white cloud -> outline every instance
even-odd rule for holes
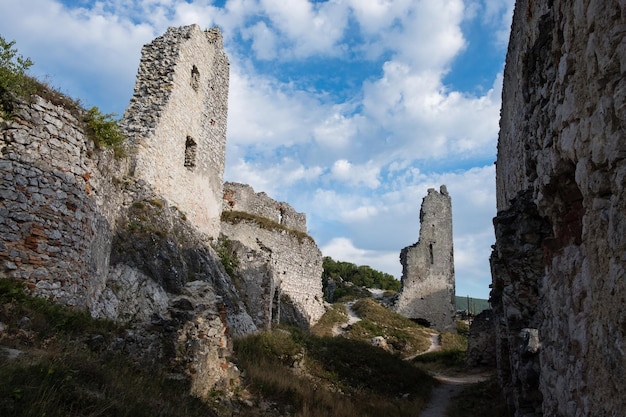
[[[306,0],[292,0],[288,2],[281,0],[259,0],[266,15],[276,29],[284,36],[285,48],[281,52],[280,59],[287,57],[306,57],[319,54],[328,55],[335,55],[340,51],[337,47],[342,38],[347,22],[348,10],[342,1],[329,1],[321,3],[311,3]]]
[[[245,39],[253,39],[252,47],[258,59],[269,60],[276,58],[277,52],[277,35],[262,21],[249,28],[242,31]]]
[[[333,165],[331,171],[331,177],[334,179],[352,186],[358,186],[363,185],[372,189],[378,188],[380,185],[379,175],[380,171],[380,167],[377,166],[371,161],[361,165],[355,165],[344,159],[339,159]]]
[[[386,31],[395,21],[409,12],[411,5],[414,2],[410,0],[370,0],[366,1],[360,0],[347,0],[352,8],[361,28],[366,34],[373,35],[379,35],[382,31]]]
[[[315,139],[321,146],[332,149],[345,150],[353,138],[358,134],[358,123],[362,116],[356,115],[348,117],[337,111],[330,115],[314,128],[313,132]]]
[[[228,136],[229,143],[239,145],[255,145],[263,149],[270,149],[282,146],[291,146],[296,143],[302,143],[312,141],[312,133],[319,120],[325,117],[325,109],[315,96],[307,92],[295,90],[292,86],[255,74],[246,64],[239,61],[235,58],[231,58],[230,87],[229,93]]]
[[[306,167],[298,161],[291,158],[286,158],[272,165],[265,165],[260,166],[254,162],[245,161],[242,157],[231,161],[227,166],[225,174],[225,180],[239,182],[251,185],[256,191],[265,191],[274,199],[285,198],[285,189],[301,182],[311,182],[317,180],[323,172],[322,168],[316,166],[310,167]]]

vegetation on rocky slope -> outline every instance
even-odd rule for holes
[[[28,295],[21,283],[0,277],[0,382],[0,416],[51,417],[96,416],[153,416],[208,417],[216,415],[212,409],[199,400],[190,396],[187,384],[181,381],[168,379],[161,368],[148,369],[132,363],[122,352],[114,353],[103,348],[124,334],[126,328],[110,321],[92,319],[87,312],[74,310]]]

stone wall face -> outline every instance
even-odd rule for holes
[[[455,331],[455,287],[453,253],[451,200],[444,185],[440,193],[433,189],[428,189],[428,194],[423,200],[420,215],[420,235],[417,243],[402,250],[400,256],[400,260],[403,266],[402,287],[395,308],[396,312],[413,319],[425,320],[434,328],[441,331]]]
[[[255,305],[255,322],[259,327],[268,328],[272,323],[287,322],[305,327],[315,324],[324,313],[322,286],[322,253],[310,237],[290,232],[286,229],[301,231],[306,229],[304,215],[300,215],[287,204],[273,200],[264,193],[255,194],[253,189],[247,185],[226,183],[224,196],[225,210],[231,209],[256,215],[274,221],[278,227],[272,231],[252,221],[243,221],[233,224],[226,221],[222,222],[222,234],[239,244],[236,253],[243,266],[239,272],[244,282],[240,285],[248,288],[245,292],[248,299],[248,305]],[[278,222],[282,210],[283,224]]]
[[[229,63],[222,44],[222,36],[218,29],[210,29],[204,32],[196,25],[179,28],[171,28],[163,35],[144,47],[133,98],[124,116],[123,124],[136,148],[134,175],[144,180],[187,215],[191,222],[210,237],[217,237],[219,233],[219,224],[222,205],[222,188],[225,159],[226,128],[229,76]]]
[[[92,304],[97,292],[103,287],[115,213],[114,207],[120,204],[120,198],[111,179],[116,171],[122,171],[124,163],[114,159],[111,152],[102,152],[96,157],[93,143],[87,139],[77,119],[66,109],[36,97],[34,104],[18,106],[17,117],[0,122],[0,142],[2,157],[0,163],[0,274],[25,280],[35,294],[57,300],[65,304],[86,308]]]
[[[623,380],[626,375],[626,278],[626,189],[626,140],[626,6],[623,1],[594,2],[587,0],[574,1],[517,1],[505,71],[502,114],[498,147],[496,241],[492,258],[493,291],[491,296],[498,325],[499,366],[508,399],[517,416],[620,416],[626,409],[626,390]]]
[[[275,201],[263,192],[255,193],[252,187],[245,184],[226,182],[224,188],[223,211],[240,211],[252,214],[269,219],[288,228],[307,233],[306,214],[297,212],[288,203]]]
[[[180,212],[170,207],[143,182],[127,176],[130,159],[115,159],[112,151],[97,150],[84,133],[82,124],[66,109],[36,97],[35,103],[18,105],[15,118],[0,121],[0,278],[10,277],[23,280],[34,294],[63,304],[90,311],[93,316],[129,321],[135,326],[125,339],[108,348],[124,352],[145,366],[164,365],[171,359],[176,366],[171,370],[189,378],[195,395],[203,396],[218,383],[226,387],[237,378],[237,370],[230,361],[232,334],[245,334],[256,330],[215,255],[202,246],[202,238],[195,236],[191,226],[180,218]],[[156,220],[159,225],[142,223],[133,216],[143,206],[141,217]],[[145,205],[160,213],[159,217],[151,215]],[[132,262],[139,257],[149,265]]]
[[[485,367],[494,368],[497,366],[496,357],[496,349],[495,326],[492,310],[485,310],[473,318],[469,329],[467,355],[467,363],[469,367]]]

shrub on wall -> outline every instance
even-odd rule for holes
[[[67,97],[45,84],[27,75],[27,71],[34,63],[28,58],[24,58],[14,49],[15,41],[7,41],[0,35],[0,110],[6,113],[11,113],[16,102],[20,100],[29,100],[32,95],[38,95],[54,104],[63,106],[76,116],[83,114],[82,118],[85,124],[88,135],[98,147],[112,148],[118,157],[125,154],[123,144],[126,138],[122,133],[117,122],[114,118],[114,114],[104,114],[95,106],[85,112],[80,109],[79,102]]]
[[[122,146],[126,138],[121,131],[117,122],[114,118],[115,114],[102,114],[98,108],[94,106],[86,112],[84,118],[87,128],[87,132],[90,137],[98,147],[113,148],[117,156],[123,156],[123,148]]]
[[[29,58],[25,58],[17,54],[17,50],[13,48],[15,41],[7,41],[0,35],[0,104],[5,110],[11,108],[11,103],[18,97],[25,97],[31,94],[36,90],[34,80],[25,74],[28,69],[34,64]]]

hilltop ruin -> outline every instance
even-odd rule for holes
[[[456,309],[455,304],[455,283],[453,253],[452,218],[451,200],[445,185],[441,185],[439,192],[431,188],[423,200],[420,212],[420,230],[418,243],[402,249],[400,256],[403,271],[401,280],[402,286],[394,308],[396,312],[440,331],[456,331],[455,318]]]

